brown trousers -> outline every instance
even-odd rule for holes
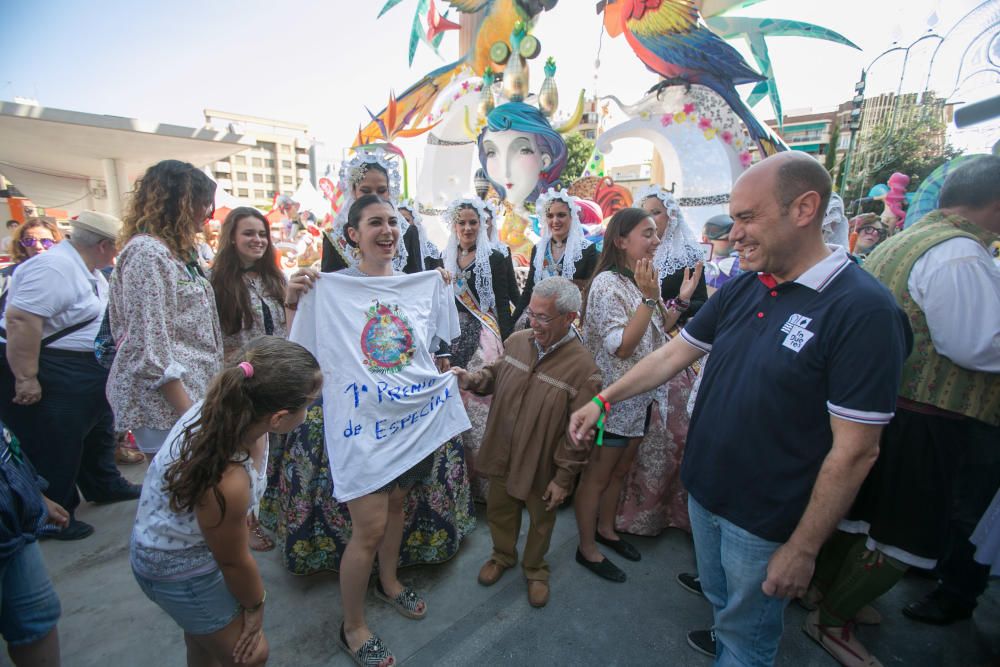
[[[550,572],[549,567],[544,558],[549,548],[556,517],[555,511],[547,511],[540,495],[530,494],[526,502],[509,496],[506,490],[506,478],[490,477],[486,514],[493,541],[493,560],[506,567],[513,567],[517,562],[517,542],[520,530],[523,508],[527,508],[530,521],[521,567],[527,580],[548,581]]]

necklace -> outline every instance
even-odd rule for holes
[[[467,250],[459,247],[459,252],[460,256],[464,258],[469,255],[474,254],[476,250],[476,245]]]
[[[554,238],[550,240],[551,245],[555,248],[562,248],[566,246],[566,240],[560,241],[556,240]]]

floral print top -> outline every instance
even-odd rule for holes
[[[287,339],[286,317],[283,300],[278,300],[266,293],[263,288],[263,284],[259,276],[255,274],[244,274],[244,281],[249,292],[250,304],[253,316],[253,324],[251,328],[245,328],[234,334],[222,336],[225,360],[230,360],[241,350],[244,345],[255,338],[265,335],[272,335]],[[264,317],[264,305],[269,310],[269,318]],[[267,331],[266,320],[270,320],[271,331]]]
[[[643,296],[637,286],[628,278],[612,271],[603,271],[592,280],[587,300],[586,317],[584,321],[584,339],[603,377],[605,387],[617,381],[640,360],[667,342],[661,308],[657,309],[639,344],[628,359],[620,359],[613,353],[621,346],[626,326],[638,308],[642,307]],[[656,389],[613,405],[605,424],[605,431],[627,437],[641,437],[643,433],[647,407],[658,397]]]
[[[200,270],[177,259],[161,241],[150,235],[136,235],[121,250],[111,282],[109,312],[112,334],[117,346],[107,385],[107,396],[115,415],[115,430],[124,431],[142,427],[159,430],[169,430],[179,417],[159,389],[168,382],[179,379],[190,399],[195,402],[204,398],[211,380],[221,369],[223,358],[222,336],[212,287]]]

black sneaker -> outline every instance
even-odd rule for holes
[[[716,656],[716,639],[714,630],[698,630],[687,633],[687,641],[690,647],[702,654],[714,659]]]
[[[687,573],[681,573],[677,575],[676,580],[682,588],[692,593],[700,596],[704,596],[703,590],[701,585],[699,576],[697,574]]]
[[[71,541],[83,539],[93,534],[94,530],[93,526],[82,521],[72,518],[69,524],[64,528],[55,530],[43,529],[39,536],[43,539],[52,539],[62,541]]]

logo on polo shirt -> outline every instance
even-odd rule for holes
[[[798,353],[815,334],[807,330],[809,326],[813,319],[797,314],[792,314],[782,327],[780,331],[787,334],[782,345]]]

